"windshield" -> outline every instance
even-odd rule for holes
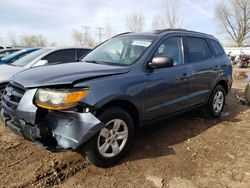
[[[145,36],[127,36],[123,37],[115,38],[109,40],[98,47],[88,54],[82,61],[88,62],[91,63],[96,63],[112,65],[123,66],[128,66],[134,63],[145,51],[151,44],[154,38],[153,37]]]
[[[15,58],[15,57],[20,55],[26,52],[26,50],[24,49],[22,50],[20,50],[11,54],[6,56],[1,59],[4,61],[8,61],[10,59]]]
[[[44,53],[50,51],[50,49],[41,49],[39,50],[38,50],[27,55],[17,60],[12,63],[11,64],[11,65],[18,66],[22,67],[28,64],[36,58],[43,54]]]

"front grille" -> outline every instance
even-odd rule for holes
[[[25,89],[23,86],[17,83],[13,82],[12,82],[8,84],[4,91],[3,96],[3,102],[9,107],[13,109],[16,109],[24,94],[26,90]]]

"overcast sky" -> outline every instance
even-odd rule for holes
[[[104,27],[108,23],[111,25],[115,33],[124,32],[126,31],[126,16],[135,13],[140,13],[145,16],[146,25],[145,30],[147,31],[151,30],[151,25],[154,15],[162,13],[162,0],[81,0],[0,0],[0,39],[5,39],[8,32],[15,32],[17,36],[24,34],[42,34],[51,42],[55,42],[61,45],[73,45],[72,34],[72,29],[82,29],[81,26],[89,26],[91,35],[98,40],[96,28],[97,26]],[[212,34],[217,36],[216,25],[214,21],[214,10],[216,1],[194,0],[182,0],[182,13],[183,21],[182,28],[194,30]]]

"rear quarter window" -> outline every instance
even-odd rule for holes
[[[216,56],[217,57],[221,56],[225,54],[224,50],[218,42],[213,40],[209,40],[210,43],[213,49],[215,57]]]
[[[63,63],[74,62],[76,59],[76,53],[75,49],[67,49],[63,50],[59,50],[51,53],[42,59],[44,60],[48,60],[48,63]]]
[[[205,39],[196,37],[186,37],[186,43],[188,50],[188,62],[190,63],[202,61],[206,60],[212,57],[212,54],[207,43]]]
[[[91,51],[88,49],[77,49],[77,59],[78,59],[82,58],[89,52]]]

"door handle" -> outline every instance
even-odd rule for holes
[[[220,70],[219,69],[219,66],[214,66],[213,70],[216,71]]]
[[[182,80],[188,79],[190,76],[186,73],[185,73],[181,75],[180,78]]]

